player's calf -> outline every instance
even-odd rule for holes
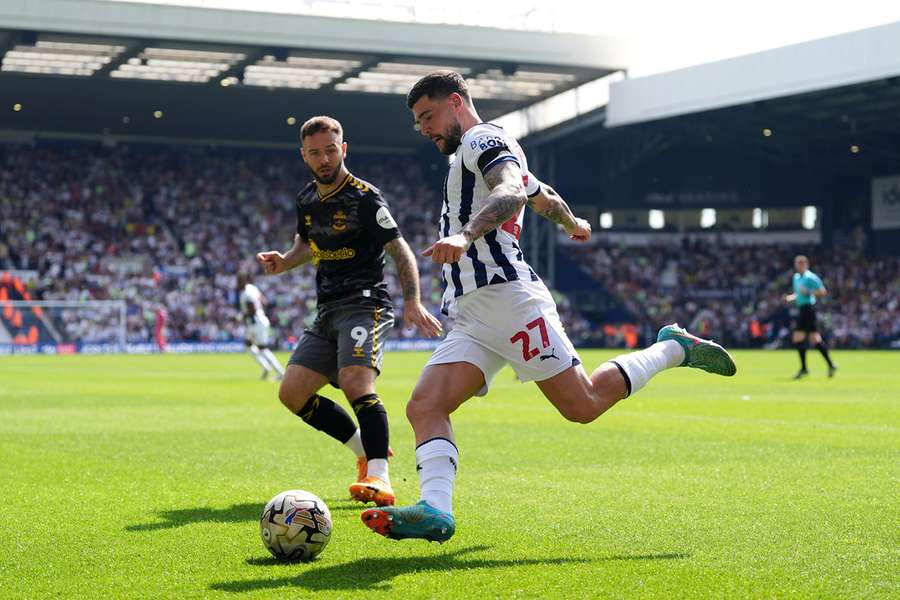
[[[712,341],[699,338],[674,324],[661,328],[657,343],[642,350],[620,355],[597,368],[589,379],[579,364],[551,378],[537,383],[546,396],[566,419],[580,423],[589,423],[605,412],[617,402],[638,391],[654,376],[664,370],[676,367],[690,367],[725,376],[734,375],[736,368],[733,360],[724,348]]]
[[[609,409],[619,400],[626,396],[624,381],[616,366],[610,363],[603,363],[589,378],[580,365],[571,368],[549,379],[537,382],[538,386],[564,418],[570,421],[583,424],[592,422]]]

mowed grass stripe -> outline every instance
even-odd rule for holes
[[[0,358],[0,460],[4,466],[0,498],[0,597],[305,597],[344,598],[380,592],[403,598],[490,597],[894,597],[898,592],[900,565],[898,440],[900,384],[896,352],[834,353],[842,370],[829,381],[817,355],[810,354],[811,378],[795,383],[796,355],[788,352],[737,352],[739,374],[730,379],[682,369],[670,371],[587,427],[565,422],[531,384],[519,385],[508,370],[499,375],[488,398],[474,399],[453,416],[462,453],[455,508],[460,531],[447,545],[395,542],[372,535],[359,522],[359,507],[345,499],[354,471],[350,453],[290,415],[276,400],[277,384],[258,381],[256,364],[246,355],[11,357]],[[279,565],[267,558],[255,520],[268,497],[295,486],[325,497],[335,515],[335,536],[320,560],[308,565]],[[392,474],[400,500],[417,499],[413,437],[402,410],[427,354],[389,354],[378,389],[389,409],[395,451]],[[581,357],[593,366],[615,353],[587,350]],[[337,401],[341,393],[328,389],[322,391]]]

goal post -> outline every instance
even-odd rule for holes
[[[79,350],[87,345],[113,352],[127,352],[127,303],[123,300],[94,300],[76,301],[54,300],[0,300],[0,346],[25,347],[74,347]]]

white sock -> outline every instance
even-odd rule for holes
[[[367,462],[367,476],[373,476],[377,477],[386,483],[390,483],[388,472],[388,459],[369,459]]]
[[[432,438],[417,447],[415,453],[420,479],[420,497],[435,508],[447,512],[452,512],[452,500],[453,488],[458,462],[458,450],[454,444],[445,438]]]
[[[664,370],[678,366],[684,361],[684,350],[679,343],[673,340],[666,340],[654,344],[646,349],[626,354],[620,355],[609,361],[619,366],[627,378],[626,384],[631,383],[628,387],[628,395],[632,395],[642,388],[652,377]]]
[[[267,362],[260,352],[259,348],[255,345],[250,345],[249,349],[253,357],[260,366],[267,372],[270,370]]]
[[[356,457],[365,457],[365,451],[361,439],[361,434],[358,427],[352,437],[347,441],[343,444],[347,447],[353,452]]]
[[[284,376],[284,371],[281,365],[270,349],[266,348],[262,350],[263,356],[269,363],[275,371],[280,376]]]

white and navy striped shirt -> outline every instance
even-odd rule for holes
[[[443,237],[458,233],[485,205],[490,191],[484,181],[484,174],[503,161],[514,161],[521,169],[526,192],[530,198],[540,192],[539,181],[529,174],[526,157],[519,144],[500,127],[489,123],[480,123],[465,133],[450,165],[443,192],[443,208],[439,226]],[[443,264],[442,277],[445,288],[441,310],[445,313],[456,298],[485,286],[516,280],[540,280],[524,259],[518,240],[522,228],[524,208],[500,227],[475,240],[459,263]]]

